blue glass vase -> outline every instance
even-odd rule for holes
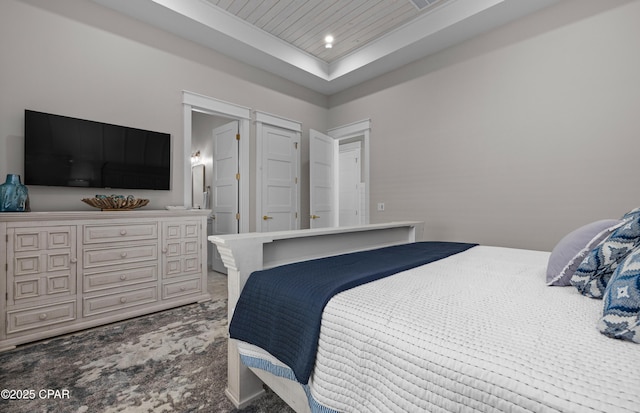
[[[28,190],[26,186],[21,183],[19,174],[7,174],[6,181],[5,183],[0,185],[0,212],[23,212],[27,210],[28,196]]]

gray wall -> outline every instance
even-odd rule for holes
[[[372,223],[413,218],[426,221],[426,238],[476,242],[484,244],[550,250],[564,234],[582,224],[601,218],[617,217],[640,204],[639,178],[640,174],[640,1],[576,1],[563,1],[556,6],[405,67],[353,89],[331,97],[330,120],[332,126],[366,117],[372,118],[371,169]],[[385,202],[385,212],[375,212],[376,202]]]
[[[183,205],[183,181],[184,162],[189,162],[190,154],[183,151],[183,124],[182,91],[186,90],[299,121],[307,128],[322,129],[326,127],[327,97],[294,84],[284,79],[253,68],[114,12],[87,0],[1,0],[0,8],[0,181],[8,173],[23,174],[23,120],[25,108],[69,116],[171,133],[173,142],[172,191],[127,191],[135,196],[151,199],[150,208],[160,209],[167,205]],[[123,193],[115,190],[45,187],[31,186],[29,190],[32,209],[36,211],[59,210],[86,210],[92,208],[79,201],[98,193]],[[308,165],[308,155],[301,160]]]
[[[372,119],[371,168],[372,222],[411,219],[425,220],[428,238],[548,250],[568,231],[592,220],[617,216],[640,204],[640,192],[637,188],[640,118],[640,52],[640,1],[565,0],[553,7],[328,98],[301,87],[115,13],[87,0],[2,0],[0,4],[0,178],[9,172],[22,173],[23,110],[27,108],[172,133],[174,141],[173,191],[134,194],[151,199],[153,207],[183,203],[182,172],[190,154],[183,154],[181,91],[187,90],[300,121],[304,128],[302,154],[308,150],[308,128],[323,130],[367,118]],[[33,210],[72,210],[89,209],[79,199],[94,194],[94,190],[31,187]],[[308,156],[302,155],[303,187],[308,181]],[[308,210],[308,190],[301,195],[303,216]],[[375,212],[376,202],[385,202],[385,212]]]

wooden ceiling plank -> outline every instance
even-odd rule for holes
[[[333,6],[335,4],[335,0],[327,1],[316,2],[313,8],[307,10],[305,14],[298,17],[288,28],[280,34],[281,37],[293,44],[296,44],[300,36],[309,28],[314,26],[319,23],[322,23],[322,17],[326,10]]]
[[[327,62],[331,62],[344,56],[406,23],[433,6],[430,6],[420,11],[408,0],[228,0],[205,0],[210,3],[283,40],[306,52]],[[332,49],[325,48],[323,39],[328,33],[335,37],[335,42]],[[430,2],[441,3],[448,0],[429,0]]]
[[[267,22],[263,23],[262,29],[276,36],[276,29],[283,21],[288,20],[301,4],[300,1],[294,0],[287,1],[285,0],[280,0],[278,8],[282,2],[286,7],[282,8],[280,12],[277,15],[273,15],[271,19]]]
[[[419,14],[413,6],[409,8],[405,7],[389,7],[386,4],[383,9],[377,10],[376,13],[362,14],[357,18],[351,30],[338,37],[330,53],[323,53],[320,50],[318,57],[326,61],[330,62],[344,56],[354,50],[383,35],[400,26],[405,22],[415,17]]]
[[[207,0],[211,3],[225,10],[226,11],[233,2],[233,0]]]
[[[331,8],[326,9],[315,25],[311,27],[301,28],[302,32],[297,40],[296,45],[305,51],[316,47],[320,47],[324,48],[324,37],[329,34],[333,35],[335,39],[338,33],[337,30],[344,20],[343,16],[350,14],[359,7],[362,7],[367,0],[342,0],[334,3]],[[368,3],[373,3],[371,0]]]
[[[304,0],[298,0],[295,5],[291,6],[297,6],[293,12],[286,19],[282,19],[279,25],[272,30],[271,29],[271,33],[277,36],[286,41],[288,41],[287,34],[291,29],[292,31],[291,27],[297,25],[300,20],[306,16],[318,5],[316,1]]]
[[[396,10],[390,11],[388,13],[372,15],[357,25],[358,29],[350,32],[352,39],[358,39],[360,43],[366,43],[372,39],[383,35],[402,25],[407,21],[418,15],[413,12],[413,10],[400,9]]]
[[[229,6],[227,9],[228,12],[237,16],[240,11],[241,11],[243,7],[245,7],[250,0],[233,0],[233,1]]]
[[[334,60],[345,54],[344,50],[351,45],[359,47],[365,43],[358,44],[357,39],[354,35],[355,32],[359,31],[359,27],[370,18],[370,16],[381,14],[385,15],[389,6],[390,0],[384,0],[374,4],[371,1],[363,2],[355,9],[341,17],[336,23],[337,28],[333,34],[336,40],[332,49],[324,50],[317,48],[318,52],[323,56],[322,59],[328,61]]]
[[[263,1],[257,2],[259,1],[249,1],[237,12],[236,16],[252,24],[254,23],[249,20],[249,16],[253,14],[257,8],[261,6],[263,2]]]
[[[287,8],[290,7],[291,0],[274,0],[272,5],[269,9],[265,11],[260,15],[256,17],[254,24],[258,27],[265,31],[269,32],[267,27],[272,20],[277,18],[285,13]]]

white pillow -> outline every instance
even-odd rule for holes
[[[623,223],[623,221],[614,219],[604,219],[583,226],[571,232],[561,239],[554,248],[550,256],[548,264],[546,277],[547,285],[552,286],[571,286],[570,280],[576,270],[582,261],[589,252],[603,241],[617,228]]]

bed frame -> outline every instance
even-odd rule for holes
[[[209,236],[209,241],[216,245],[228,272],[228,319],[231,320],[237,301],[247,279],[253,271],[269,268],[294,262],[418,241],[422,240],[424,223],[415,221],[407,221],[381,224],[261,233],[250,233],[214,236]],[[259,369],[250,369],[242,364],[235,340],[230,339],[228,345],[228,370],[226,395],[238,409],[246,407],[265,393],[263,383],[267,385],[298,413],[310,411],[306,394],[300,385],[290,380],[278,377]]]

